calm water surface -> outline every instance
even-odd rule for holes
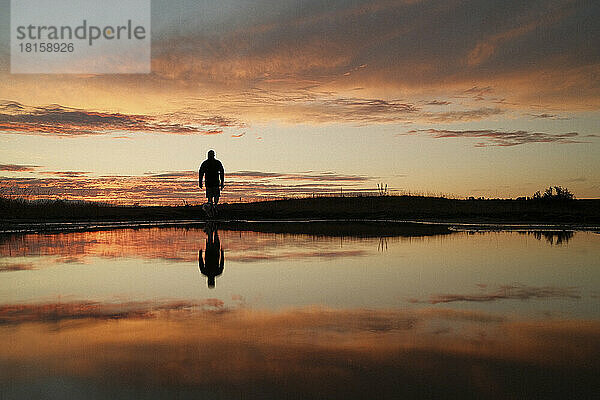
[[[265,233],[219,229],[217,234],[197,228],[148,228],[50,234],[0,236],[0,388],[0,398],[128,398],[362,398],[433,397],[499,398],[591,396],[597,394],[600,348],[600,235],[593,232],[459,232],[427,236],[358,235],[341,227],[335,236]]]

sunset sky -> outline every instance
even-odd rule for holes
[[[396,192],[447,194],[453,196],[515,197],[529,195],[550,185],[566,186],[579,198],[600,197],[600,3],[587,0],[514,0],[276,1],[152,1],[151,74],[62,75],[58,74],[10,74],[10,0],[0,0],[0,189],[6,193],[27,193],[39,197],[173,204],[202,201],[197,185],[197,169],[212,148],[226,169],[225,201],[329,192],[374,191],[380,181]]]

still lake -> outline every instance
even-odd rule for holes
[[[600,350],[600,233],[581,231],[452,231],[443,233],[355,231],[341,224],[322,234],[288,233],[275,227],[228,231],[225,227],[157,227],[76,232],[0,235],[0,398],[84,398],[88,399],[155,398],[374,398],[422,397],[505,398],[592,397],[597,394]]]

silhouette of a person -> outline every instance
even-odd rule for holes
[[[215,158],[215,153],[213,149],[208,152],[208,158],[201,165],[199,172],[199,186],[201,190],[203,187],[203,177],[205,177],[206,195],[208,202],[209,208],[214,208],[219,201],[220,193],[224,186],[224,169],[221,162]]]
[[[212,289],[215,287],[215,277],[216,277],[222,274],[224,267],[224,252],[221,247],[217,229],[209,224],[206,231],[207,235],[204,258],[203,260],[202,248],[199,251],[198,259],[200,272],[208,278],[208,287]]]

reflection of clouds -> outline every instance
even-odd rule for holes
[[[116,258],[131,258],[154,259],[158,258],[178,262],[192,262],[197,261],[197,252],[200,244],[204,242],[204,232],[196,229],[175,229],[153,228],[151,229],[119,229],[90,232],[76,232],[53,234],[31,234],[10,236],[0,243],[0,256],[4,257],[25,256],[54,256],[55,262],[84,262],[87,257]]]
[[[9,304],[0,306],[0,324],[18,324],[28,322],[55,322],[65,320],[94,319],[112,319],[133,318],[138,319],[155,318],[165,312],[182,311],[189,312],[193,310],[216,311],[222,312],[227,311],[222,300],[210,298],[200,301],[177,301],[157,303],[148,301],[144,302],[113,303],[87,302],[48,303],[35,304]]]
[[[117,229],[101,231],[58,233],[59,234],[33,234],[5,236],[0,242],[0,257],[34,256],[38,257],[51,256],[54,263],[86,263],[89,257],[95,257],[111,259],[123,258],[160,259],[172,262],[185,262],[196,263],[199,249],[205,243],[205,234],[203,230],[194,228],[150,228],[148,229]],[[316,241],[311,235],[287,235],[283,234],[220,230],[219,235],[224,247],[227,251],[229,260],[248,262],[263,260],[272,260],[312,258],[319,257],[328,258],[363,256],[366,250],[356,249],[351,246],[348,250],[340,249],[332,249],[332,245],[339,247],[341,238],[321,237]],[[360,243],[359,239],[343,239],[350,244]],[[48,259],[41,261],[46,264]]]
[[[433,295],[427,300],[411,299],[410,302],[415,303],[428,303],[432,304],[456,302],[464,301],[465,302],[487,302],[499,300],[527,300],[532,299],[555,298],[577,299],[581,298],[579,290],[574,287],[552,287],[548,286],[542,287],[534,287],[523,285],[504,285],[491,292],[485,292],[473,294],[443,294]],[[486,285],[479,285],[481,289],[486,289]]]
[[[81,377],[99,385],[89,385],[90,390],[104,390],[100,384],[110,380],[113,391],[136,384],[142,390],[176,391],[180,386],[199,395],[208,389],[219,394],[245,393],[245,397],[280,398],[282,392],[310,398],[321,397],[396,398],[403,393],[417,398],[427,394],[437,397],[458,397],[529,398],[555,394],[567,389],[572,398],[592,387],[600,364],[600,323],[596,321],[551,320],[513,321],[477,312],[427,309],[419,311],[387,310],[339,310],[312,308],[272,312],[232,309],[228,312],[190,311],[188,302],[173,306],[161,305],[128,308],[124,305],[99,305],[93,313],[73,312],[72,322],[65,318],[44,323],[35,323],[33,318],[0,329],[0,340],[11,345],[0,347],[0,376],[4,382],[26,385],[42,376],[47,380]],[[110,314],[121,306],[130,314]]]
[[[32,270],[36,269],[33,263],[12,263],[0,262],[0,272],[11,272],[15,271]]]
[[[242,254],[227,257],[229,261],[246,262],[264,261],[267,260],[271,261],[287,259],[326,258],[351,257],[363,256],[368,254],[366,251],[362,250],[330,251],[325,250],[321,251],[308,251],[286,252],[266,252],[262,253],[254,252],[246,252]]]
[[[333,237],[341,238],[345,241],[359,241],[369,238],[381,240],[383,238],[394,238],[394,240],[418,240],[435,236],[440,237],[444,235],[449,236],[455,232],[449,229],[448,225],[406,222],[394,223],[383,221],[320,221],[310,220],[306,221],[299,221],[278,223],[257,221],[249,223],[236,221],[232,226],[237,230],[268,233],[276,233],[303,236],[310,235],[316,238],[325,238],[329,240]],[[271,204],[267,203],[256,203],[248,205],[249,212],[268,217],[273,214]],[[310,200],[297,202],[295,206],[299,212],[308,212],[316,207]],[[319,202],[319,210],[334,212],[340,207],[337,202],[333,201],[328,204]],[[227,210],[233,213],[240,212],[232,206]],[[364,207],[371,207],[365,201]]]

